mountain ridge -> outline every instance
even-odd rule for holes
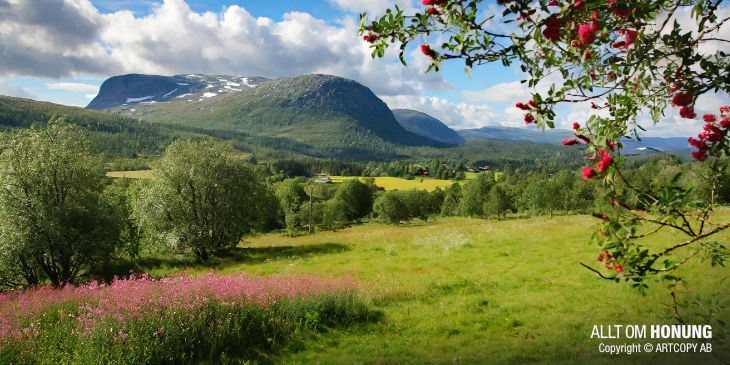
[[[446,143],[455,144],[459,144],[466,141],[462,136],[439,120],[423,112],[410,109],[391,109],[398,122],[407,130],[425,137],[440,141]]]
[[[456,130],[456,132],[468,141],[474,140],[497,141],[516,141],[536,143],[561,144],[563,140],[575,137],[572,130],[562,129],[547,129],[544,131],[537,129],[527,127],[521,128],[498,126],[485,126],[480,128]],[[624,149],[628,152],[633,152],[652,151],[659,152],[683,150],[687,150],[689,147],[686,137],[642,137],[641,141],[631,138],[622,138],[621,141],[624,145]]]
[[[142,102],[130,105],[121,104],[106,110],[115,114],[149,121],[224,132],[248,133],[252,136],[286,138],[321,149],[323,155],[344,159],[385,158],[399,146],[428,146],[442,148],[450,145],[408,131],[401,126],[387,105],[368,88],[352,80],[329,75],[314,74],[295,77],[262,81],[254,87],[204,98],[188,99],[175,98],[164,102]],[[104,99],[101,91],[97,97]],[[118,105],[122,98],[117,98]],[[125,96],[130,94],[119,92]]]

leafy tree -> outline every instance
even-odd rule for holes
[[[143,244],[142,232],[136,221],[132,215],[132,209],[133,203],[139,192],[139,185],[133,183],[128,179],[116,179],[106,187],[103,195],[108,204],[113,207],[119,224],[120,232],[119,236],[121,249],[132,258],[138,258]]]
[[[485,216],[495,215],[499,220],[500,216],[505,216],[507,212],[511,209],[511,203],[510,198],[505,189],[502,188],[501,184],[496,184],[492,186],[489,192],[488,197],[484,205],[483,209]]]
[[[461,184],[455,183],[445,188],[444,197],[441,209],[441,215],[446,216],[453,216],[458,215],[459,205],[462,198],[462,191]]]
[[[400,191],[387,191],[382,193],[374,200],[373,211],[378,220],[390,224],[398,224],[402,221],[410,220],[409,208],[400,196]]]
[[[494,175],[491,171],[481,173],[474,179],[469,180],[464,186],[461,200],[459,206],[459,212],[461,215],[473,217],[480,217],[484,215],[483,207],[490,190],[496,181]]]
[[[153,170],[154,179],[146,181],[134,205],[134,215],[143,229],[153,234],[174,250],[192,252],[198,260],[207,260],[210,255],[218,254],[235,245],[248,233],[267,224],[272,211],[277,211],[279,207],[270,189],[254,172],[251,166],[245,162],[225,143],[208,140],[197,142],[180,140],[173,143],[168,147],[164,156]]]
[[[335,230],[343,228],[349,225],[350,221],[349,216],[349,212],[351,212],[351,206],[346,201],[337,198],[333,198],[321,204],[319,208],[322,210],[321,216],[321,220],[316,223],[320,226],[320,228],[327,230]]]
[[[408,220],[416,218],[426,221],[431,214],[431,196],[426,190],[409,190],[407,191],[397,191],[393,193],[405,204],[406,208],[405,212]]]
[[[98,259],[103,259],[112,252],[118,242],[119,228],[112,210],[101,198],[106,180],[100,159],[90,154],[91,145],[85,134],[78,129],[61,121],[50,121],[45,129],[32,128],[9,135],[2,144],[4,148],[0,158],[0,287],[13,288],[36,285],[48,280],[54,287],[74,282],[85,266]]]
[[[439,215],[441,212],[445,197],[445,192],[440,187],[436,187],[430,194],[429,201],[429,205],[427,208],[429,215]]]
[[[404,63],[409,43],[422,39],[421,51],[432,60],[428,70],[437,70],[443,61],[462,59],[468,69],[492,62],[500,62],[507,67],[516,61],[526,76],[525,82],[534,92],[514,105],[525,112],[525,123],[553,128],[557,105],[581,103],[602,111],[574,124],[576,138],[564,141],[564,145],[585,144],[590,163],[581,170],[584,179],[600,179],[610,193],[607,197],[610,208],[606,210],[593,241],[603,250],[598,260],[610,271],[603,272],[584,265],[608,280],[625,280],[644,293],[647,277],[659,275],[677,281],[670,273],[702,251],[713,265],[722,265],[728,256],[726,248],[711,238],[730,227],[730,223],[712,220],[715,202],[697,205],[691,198],[691,188],[680,185],[681,175],[675,175],[668,184],[634,185],[622,170],[626,160],[621,154],[623,147],[620,138],[627,135],[638,137],[643,130],[642,124],[661,123],[670,105],[679,108],[680,117],[693,119],[697,117],[694,107],[698,97],[710,91],[730,93],[730,81],[726,71],[730,66],[730,58],[717,48],[700,47],[729,41],[718,31],[730,18],[717,16],[722,0],[639,0],[630,2],[595,0],[562,1],[502,0],[497,2],[501,11],[491,10],[491,3],[479,0],[423,1],[431,6],[408,16],[399,7],[369,23],[363,13],[360,31],[373,48],[373,57],[383,57],[392,43],[400,46],[400,60]],[[705,114],[703,131],[689,141],[695,149],[691,154],[699,161],[708,160],[713,176],[722,175],[721,164],[717,158],[730,152],[730,107],[725,106],[716,114]],[[684,234],[686,238],[661,246],[645,246],[644,232],[658,233],[665,229],[673,229]],[[691,7],[692,22],[678,22],[680,8]],[[438,39],[440,48],[427,43]],[[678,249],[692,246],[687,254]]]
[[[309,196],[305,191],[303,178],[298,178],[296,179],[287,179],[275,185],[275,194],[279,200],[279,204],[283,212],[285,219],[285,225],[290,231],[295,229],[300,226],[308,224],[308,219],[302,222],[299,210],[305,201],[309,201]],[[306,209],[308,213],[309,208],[307,205]]]
[[[359,181],[359,179],[349,179],[339,185],[335,194],[334,199],[341,201],[344,205],[342,207],[347,221],[354,221],[362,218],[368,215],[372,209],[373,200],[371,191],[369,186]]]

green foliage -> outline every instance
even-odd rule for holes
[[[413,190],[403,191],[395,190],[382,192],[378,194],[373,206],[373,211],[374,215],[379,221],[390,224],[398,224],[409,221],[416,218],[426,221],[430,216],[438,215],[441,210],[443,192],[439,188],[430,193],[424,190]]]
[[[444,198],[442,205],[441,214],[444,216],[454,216],[458,215],[459,207],[459,203],[462,198],[462,191],[461,184],[452,184],[445,189]]]
[[[510,198],[505,189],[504,190],[500,184],[494,184],[491,188],[483,207],[484,216],[488,216],[492,215],[498,218],[505,215],[510,210],[512,206]]]
[[[244,236],[254,230],[270,225],[271,218],[278,209],[278,203],[270,189],[254,172],[253,168],[233,152],[229,145],[209,140],[200,142],[178,141],[169,146],[166,153],[153,170],[155,178],[141,182],[143,186],[133,207],[134,215],[142,228],[151,233],[173,250],[191,252],[200,260],[207,260],[210,255],[219,253],[238,244]]]
[[[369,187],[358,179],[350,179],[342,183],[341,183],[334,197],[334,199],[342,201],[343,205],[342,206],[345,216],[348,221],[356,221],[368,215],[372,211],[373,200],[372,193]]]
[[[390,224],[400,224],[401,221],[405,221],[410,219],[411,215],[405,202],[400,196],[401,192],[396,190],[394,191],[387,191],[382,193],[375,199],[373,207],[373,212],[379,221]]]
[[[30,128],[9,134],[3,143],[5,149],[0,156],[0,250],[0,288],[15,288],[41,284],[47,280],[55,286],[73,283],[85,266],[110,254],[118,243],[119,231],[116,217],[112,209],[101,197],[106,181],[100,160],[91,154],[91,144],[85,134],[78,129],[61,121],[50,121],[45,129]]]
[[[328,328],[347,327],[373,319],[375,315],[353,291],[341,293],[328,293],[293,299],[281,298],[264,306],[254,302],[243,304],[212,300],[207,306],[190,308],[170,308],[159,316],[154,313],[141,313],[138,320],[118,321],[111,319],[99,323],[84,334],[76,318],[80,312],[78,303],[69,302],[47,308],[29,321],[34,324],[35,332],[14,341],[0,341],[0,363],[107,363],[111,364],[184,363],[207,361],[216,363],[231,358],[242,360],[263,360],[279,351],[301,347],[302,341]]]
[[[104,192],[104,198],[109,206],[114,207],[116,218],[119,223],[120,231],[119,237],[120,241],[120,248],[131,258],[138,258],[142,247],[143,239],[142,237],[143,233],[132,215],[133,203],[138,197],[140,190],[140,184],[135,184],[129,179],[115,179],[112,183],[107,186]]]
[[[485,215],[483,208],[485,203],[487,200],[492,186],[496,183],[494,174],[491,171],[480,174],[476,179],[469,180],[464,186],[458,210],[460,215],[472,217],[481,217]]]
[[[287,229],[292,230],[299,226],[307,223],[307,221],[302,222],[301,217],[299,213],[303,203],[310,199],[304,189],[304,178],[298,178],[296,179],[288,179],[276,184],[274,188],[276,196],[279,200],[279,204],[283,212]]]

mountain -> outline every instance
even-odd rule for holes
[[[297,77],[263,81],[250,88],[197,98],[173,98],[163,102],[152,102],[147,100],[131,105],[127,103],[118,104],[109,111],[118,115],[151,121],[215,131],[221,133],[230,132],[245,133],[252,136],[285,139],[299,144],[315,157],[364,160],[375,159],[387,159],[395,157],[399,146],[422,146],[445,147],[450,145],[409,132],[401,126],[385,103],[374,95],[370,89],[354,81],[329,75],[306,75]],[[128,96],[130,92],[102,87],[97,98],[101,100],[112,100],[106,94]],[[118,81],[110,84],[130,88],[135,87]],[[131,75],[133,82],[139,75]],[[116,97],[117,103],[121,102],[121,97]],[[119,78],[124,79],[131,76],[127,75]]]
[[[455,144],[465,143],[465,139],[452,129],[447,126],[439,120],[425,113],[419,111],[406,109],[393,109],[392,111],[398,122],[402,126],[408,131],[429,138],[446,143]]]
[[[555,144],[561,144],[562,140],[574,138],[572,130],[558,129],[547,129],[543,131],[530,126],[523,128],[519,128],[496,126],[487,126],[477,129],[458,130],[457,133],[467,140],[521,141],[525,142]],[[664,152],[686,150],[690,147],[685,137],[670,137],[666,138],[658,137],[645,137],[640,141],[628,138],[622,138],[621,142],[624,144],[624,150],[629,153],[656,152]]]
[[[269,79],[258,77],[242,77],[194,74],[169,76],[132,74],[110,77],[102,83],[98,95],[87,105],[88,109],[102,110],[124,105],[151,104],[158,102],[166,102],[174,100],[185,101],[202,100],[222,94],[239,91],[254,87]]]
[[[510,141],[522,141],[536,143],[544,143],[557,144],[562,142],[562,140],[574,137],[572,131],[568,130],[554,129],[547,129],[543,131],[530,126],[523,128],[519,128],[496,126],[487,126],[477,129],[469,129],[456,131],[467,140],[487,140]]]

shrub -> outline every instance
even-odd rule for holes
[[[90,154],[91,144],[83,132],[61,121],[50,121],[46,129],[28,129],[15,133],[8,138],[5,151],[0,155],[0,237],[0,288],[14,288],[40,284],[48,280],[54,287],[74,282],[84,266],[111,253],[118,241],[119,234],[118,223],[112,210],[101,198],[106,180],[100,160]]]

